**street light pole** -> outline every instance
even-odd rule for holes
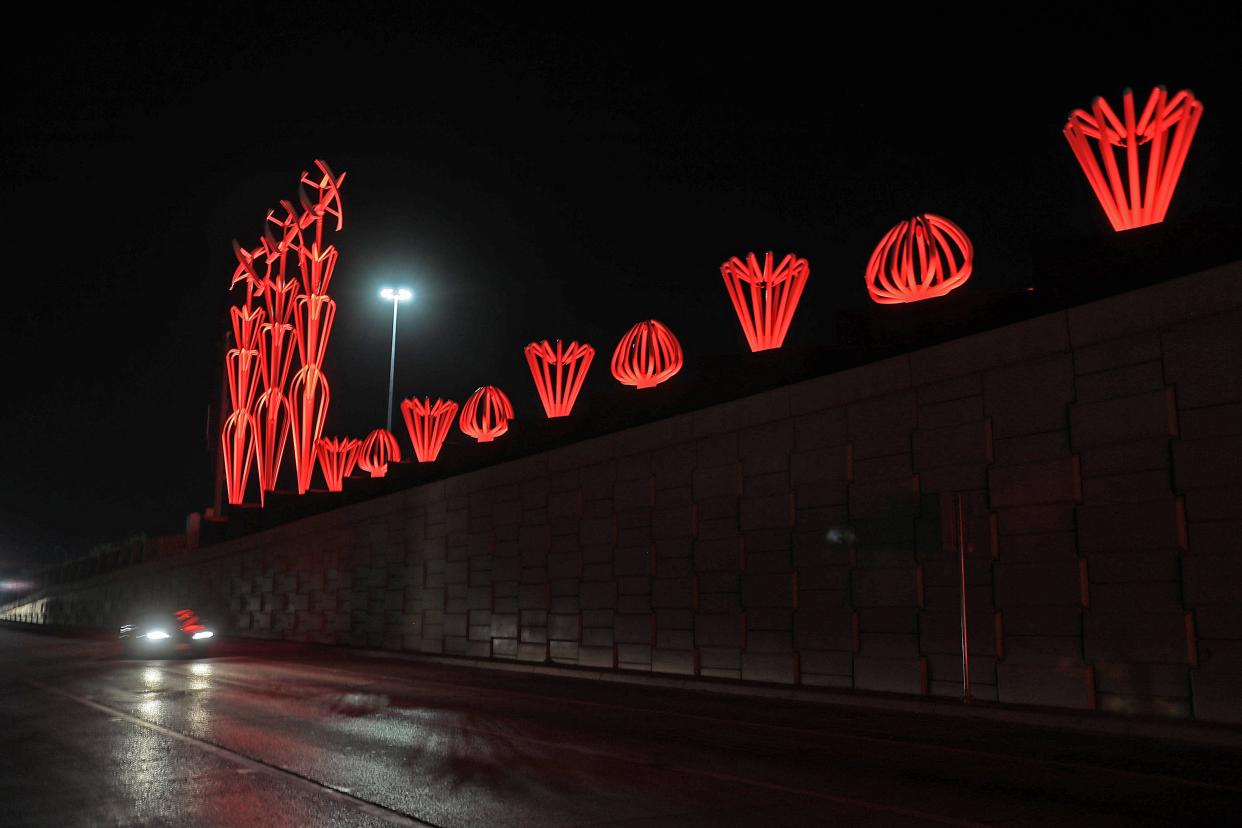
[[[393,319],[390,358],[390,370],[387,409],[387,429],[390,433],[392,429],[392,414],[394,391],[395,369],[395,354],[397,323],[397,315],[399,303],[413,298],[413,292],[404,288],[396,289],[386,288],[381,291],[381,298],[392,301],[393,305]]]

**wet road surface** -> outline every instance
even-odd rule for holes
[[[107,642],[0,629],[0,825],[353,826],[507,826],[616,825],[620,826],[1037,825],[1231,824],[1242,801],[1242,752],[1223,748],[1059,731],[975,720],[716,695],[381,658],[271,642],[223,642],[211,657],[195,660],[126,660]]]

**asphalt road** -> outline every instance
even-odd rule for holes
[[[360,656],[338,651],[263,642],[224,642],[212,657],[196,660],[126,660],[107,642],[0,629],[0,825],[353,826],[414,825],[456,826],[559,825],[688,826],[1231,824],[1242,802],[1242,751],[948,718],[686,692]]]

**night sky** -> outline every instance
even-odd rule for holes
[[[789,335],[790,349],[833,345],[838,312],[871,313],[861,274],[874,244],[896,221],[924,210],[948,216],[969,233],[976,247],[976,272],[961,294],[1000,295],[1057,282],[1041,250],[1112,234],[1060,131],[1068,111],[1102,94],[1118,106],[1123,87],[1193,89],[1206,111],[1169,214],[1184,226],[1234,227],[1242,212],[1236,46],[1242,39],[1237,10],[1214,19],[1182,8],[1059,15],[1049,7],[998,5],[995,19],[906,18],[892,9],[858,22],[827,23],[761,3],[742,16],[669,17],[670,6],[582,6],[575,12],[504,11],[459,3],[445,7],[293,4],[186,10],[169,3],[132,16],[71,17],[61,10],[9,32],[2,124],[6,289],[0,312],[5,362],[0,444],[0,563],[51,561],[136,532],[169,533],[212,501],[212,464],[206,419],[220,380],[220,347],[234,262],[231,240],[255,245],[267,210],[296,195],[297,176],[321,157],[346,175],[339,264],[331,290],[339,309],[325,369],[333,387],[327,434],[361,434],[384,423],[391,311],[376,295],[385,285],[413,287],[418,301],[401,309],[396,393],[465,398],[476,386],[495,383],[509,391],[520,417],[543,417],[520,351],[531,339],[587,339],[600,350],[584,395],[611,385],[606,359],[632,323],[657,317],[679,334],[690,362],[681,382],[693,384],[697,362],[744,352],[745,343],[719,278],[721,261],[751,251],[795,252],[811,261],[810,281]]]

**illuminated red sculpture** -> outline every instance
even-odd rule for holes
[[[286,441],[291,434],[299,493],[309,490],[330,395],[322,367],[336,307],[327,292],[339,254],[333,245],[324,243],[324,220],[335,217],[335,229],[340,230],[344,221],[339,191],[346,175],[335,175],[325,162],[317,160],[318,175],[302,172],[299,191],[300,207],[282,200],[283,218],[269,210],[266,230],[257,247],[248,249],[234,243],[237,262],[232,284],[246,283],[246,311],[250,313],[258,296],[265,302],[266,320],[262,323],[256,346],[264,390],[257,403],[247,409],[253,415],[254,453],[261,483],[260,493],[275,490]],[[230,432],[232,441],[239,442],[244,430],[239,419]],[[301,367],[289,382],[295,345]],[[226,454],[226,467],[238,464]],[[230,502],[234,503],[234,491],[230,484]]]
[[[369,473],[372,478],[385,477],[390,462],[400,461],[401,455],[399,444],[394,435],[385,428],[377,428],[369,434],[362,443],[357,460],[358,467]]]
[[[433,405],[429,398],[404,400],[401,404],[401,409],[418,463],[427,463],[435,461],[448,434],[458,409],[457,403],[451,400],[437,399]]]
[[[636,324],[619,342],[612,357],[611,369],[615,378],[623,384],[643,388],[652,387],[670,378],[680,371],[684,363],[684,354],[678,341],[671,331],[662,323],[653,319]]]
[[[510,420],[514,418],[514,412],[510,401],[500,389],[494,386],[486,386],[476,390],[462,407],[459,422],[461,430],[481,443],[491,441],[507,432]]]
[[[736,256],[721,264],[721,272],[730,298],[752,352],[779,348],[782,344],[809,275],[808,261],[788,253],[774,269],[772,252],[766,252],[762,266],[753,252],[749,254],[745,263]]]
[[[1137,115],[1133,92],[1127,88],[1123,96],[1123,113],[1120,119],[1102,98],[1094,98],[1090,112],[1080,109],[1071,112],[1063,131],[1089,182],[1115,230],[1119,231],[1157,223],[1163,221],[1202,113],[1202,104],[1187,90],[1170,97],[1164,87],[1156,87],[1141,113]],[[1143,146],[1146,150],[1146,164],[1140,157]],[[1117,158],[1119,151],[1123,157],[1120,165]]]
[[[248,290],[246,307],[234,307],[230,309],[235,347],[227,350],[225,366],[231,410],[222,427],[221,446],[227,496],[230,504],[242,504],[244,500],[251,467],[258,461],[258,428],[253,412],[259,377],[259,357],[258,342],[264,315],[264,309],[251,307],[253,297]]]
[[[542,343],[530,343],[524,348],[525,355],[546,413],[549,418],[569,416],[575,402],[595,353],[595,349],[588,344],[570,343],[568,347],[564,347],[561,340],[557,340],[555,348],[545,339]]]
[[[964,232],[949,220],[929,213],[900,222],[887,233],[877,246],[866,268],[867,289],[872,299],[879,304],[907,303],[943,296],[965,283],[971,275],[973,264],[973,246]]]
[[[321,438],[316,446],[319,465],[330,492],[340,492],[343,488],[343,479],[351,473],[357,461],[361,445],[359,440],[351,438]]]

